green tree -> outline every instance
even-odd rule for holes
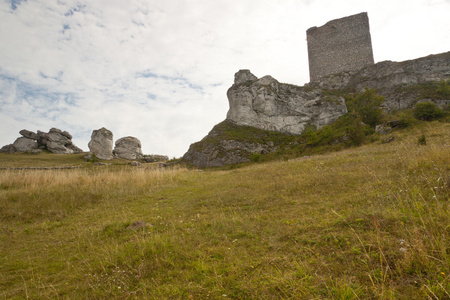
[[[380,95],[377,95],[375,91],[367,88],[364,92],[353,94],[346,97],[346,104],[349,112],[358,115],[361,119],[363,123],[367,124],[373,128],[378,124],[382,123],[383,116],[383,112],[380,105],[384,102],[384,97]]]

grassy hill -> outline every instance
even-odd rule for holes
[[[395,131],[396,139],[390,143],[375,142],[371,144],[331,153],[281,161],[266,162],[229,170],[191,170],[183,168],[159,169],[153,165],[137,167],[126,165],[94,166],[78,156],[7,154],[0,154],[0,167],[27,166],[79,166],[69,170],[0,170],[0,299],[45,299],[49,298],[92,299],[414,299],[450,299],[450,123],[424,122],[417,126]],[[146,222],[149,226],[136,230],[126,229],[129,225],[138,220]]]

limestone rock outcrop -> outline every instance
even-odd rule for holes
[[[450,103],[448,92],[444,91],[438,95],[427,95],[427,88],[441,84],[445,87],[450,79],[450,52],[449,52],[402,62],[387,61],[368,66],[356,71],[348,71],[323,77],[318,81],[309,83],[304,86],[298,86],[280,83],[271,76],[265,76],[259,79],[248,70],[241,70],[235,74],[235,79],[234,83],[227,92],[230,107],[227,116],[226,121],[238,126],[248,126],[268,131],[298,135],[302,133],[309,124],[318,128],[332,123],[348,112],[344,99],[338,95],[348,94],[361,91],[367,88],[372,89],[385,98],[382,109],[389,111],[407,108],[411,108],[419,101],[432,101],[442,108]],[[219,123],[206,137],[199,142],[192,144],[187,152],[183,157],[184,161],[200,167],[220,166],[249,161],[252,154],[276,151],[268,145],[260,142],[255,143],[249,142],[244,139],[239,141],[228,138],[234,134],[217,134]],[[402,125],[394,122],[377,129],[380,133],[388,133],[390,129]],[[230,130],[242,130],[238,128]]]
[[[259,79],[249,71],[251,70],[243,69],[245,70],[241,70],[235,74],[234,84],[236,84],[236,85],[251,81],[255,81]]]
[[[200,141],[191,145],[189,149],[183,156],[183,161],[187,162],[198,167],[218,167],[233,164],[249,162],[256,158],[260,155],[274,152],[278,150],[279,146],[274,143],[277,139],[274,135],[280,138],[287,135],[279,134],[250,127],[237,125],[229,120],[225,120],[217,125]]]
[[[278,147],[270,140],[268,132],[277,132],[298,135],[302,133],[309,124],[317,128],[331,123],[348,112],[345,101],[342,97],[326,93],[318,88],[308,88],[280,83],[271,76],[265,76],[259,79],[248,70],[241,70],[235,74],[235,82],[227,92],[230,107],[225,121],[215,126],[211,131],[202,141],[192,144],[187,152],[183,157],[184,161],[199,167],[215,167],[239,163],[248,162],[259,155],[276,151]],[[227,133],[235,131],[245,132],[249,135],[261,137],[247,139],[244,133],[240,139],[226,137]],[[256,128],[262,132],[255,132],[245,128]]]
[[[39,140],[39,136],[35,133],[31,131],[24,129],[19,132],[23,137],[35,140],[37,140],[35,141]]]
[[[151,155],[143,155],[142,160],[147,163],[158,162],[164,162],[169,160],[169,157],[165,155],[149,154]]]
[[[6,145],[1,148],[0,149],[0,153],[11,153],[15,152],[15,148],[14,148],[13,144],[10,144]]]
[[[92,132],[91,139],[88,145],[90,152],[98,158],[104,160],[110,160],[114,158],[113,153],[113,133],[109,130],[103,127],[99,129]]]
[[[227,114],[227,119],[238,125],[252,126],[256,128],[293,134],[301,134],[307,125],[312,125],[318,128],[333,122],[348,112],[345,104],[345,100],[341,97],[328,94],[317,88],[308,88],[280,83],[271,76],[265,76],[259,79],[247,70],[241,70],[235,74],[235,82],[227,92],[228,99],[230,108]]]
[[[143,155],[141,148],[141,143],[138,139],[134,137],[128,136],[129,137],[125,137],[121,138],[115,142],[115,149],[114,147],[113,153],[116,157],[131,160],[138,159],[142,159]]]
[[[16,140],[13,144],[13,146],[15,150],[15,152],[24,152],[29,151],[33,149],[37,149],[38,148],[38,144],[36,140],[25,137],[20,137],[16,139]]]
[[[25,129],[20,131],[21,137],[16,140],[13,144],[2,147],[1,152],[7,152],[11,153],[16,152],[25,152],[40,148],[41,149],[45,149],[53,153],[62,154],[82,153],[84,151],[73,144],[72,139],[72,135],[66,131],[62,131],[56,128],[51,128],[48,133],[38,131],[35,133]]]
[[[82,153],[82,150],[72,143],[72,135],[66,131],[61,130],[56,128],[51,128],[48,133],[43,132],[38,130],[37,134],[39,137],[38,143],[44,147],[49,151],[53,153],[60,154],[65,154]]]
[[[197,152],[194,148],[190,148],[187,153],[183,156],[183,160],[201,168],[208,167],[221,167],[226,165],[244,163],[251,161],[251,154],[261,154],[273,152],[278,149],[272,144],[247,143],[233,140],[223,140],[219,142],[219,144],[213,145],[211,144]]]
[[[365,88],[375,89],[379,95],[384,96],[385,100],[383,107],[386,111],[392,111],[400,109],[411,108],[418,102],[427,98],[427,96],[421,94],[421,90],[416,88],[419,85],[425,85],[432,82],[446,81],[450,80],[450,52],[438,54],[401,62],[385,61],[370,65],[360,70],[351,72],[344,72],[323,77],[317,82],[313,82],[307,85],[308,87],[329,90],[337,90],[360,91]],[[450,99],[432,99],[432,101],[442,108],[450,103]]]

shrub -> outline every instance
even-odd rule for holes
[[[425,135],[423,135],[419,137],[418,140],[418,144],[421,145],[426,145],[427,141],[426,143],[426,139]]]
[[[251,162],[258,162],[260,159],[261,155],[262,154],[256,152],[252,153],[250,158]]]
[[[315,146],[319,144],[320,140],[316,130],[314,126],[307,126],[303,134],[305,136],[307,145],[311,146]]]
[[[362,144],[365,140],[366,134],[367,129],[366,129],[364,124],[361,122],[359,118],[356,118],[353,126],[347,128],[348,138],[349,136],[349,144],[358,146]]]
[[[397,127],[401,128],[405,128],[413,124],[415,123],[413,122],[417,122],[410,111],[403,111],[405,112],[401,112],[398,114],[399,120]]]
[[[375,128],[376,125],[382,123],[383,113],[381,105],[384,101],[384,97],[376,94],[374,90],[366,89],[364,92],[350,95],[345,98],[348,111],[357,115],[361,118],[362,122],[369,125],[370,127]]]
[[[442,78],[438,85],[437,92],[442,98],[444,98],[448,99],[449,96],[450,98],[450,86],[449,84],[450,80],[446,81],[443,79]]]
[[[444,115],[444,114],[443,110],[438,107],[435,103],[431,102],[419,102],[421,103],[417,103],[413,109],[413,113],[415,118],[422,120],[429,121],[438,119]]]

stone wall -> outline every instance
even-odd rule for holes
[[[318,81],[321,77],[345,71],[355,71],[374,63],[368,17],[366,12],[330,21],[321,27],[312,27],[307,30],[307,37],[310,77],[310,82]]]

